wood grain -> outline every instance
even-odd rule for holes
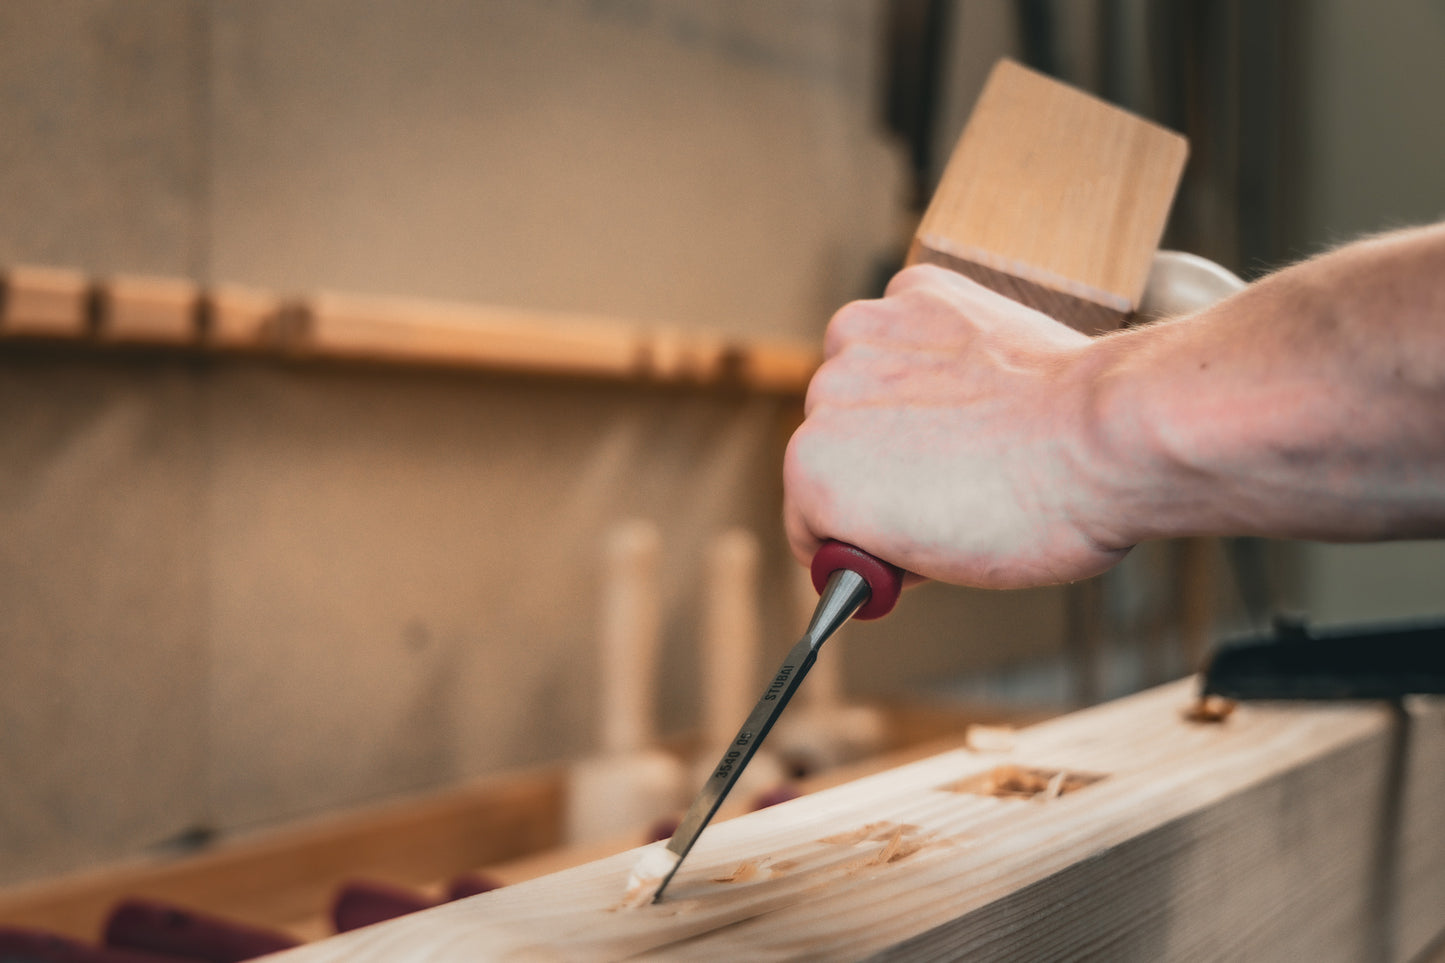
[[[910,261],[940,264],[1089,333],[1115,328],[1137,309],[1187,154],[1187,143],[1181,136],[1005,59],[995,66],[945,170],[943,178],[921,222],[910,252]]]
[[[1439,702],[1415,701],[1405,716],[1371,705],[1243,705],[1221,724],[1185,721],[1194,682],[1187,680],[1020,731],[1009,753],[952,752],[720,824],[705,833],[661,905],[619,910],[623,882],[638,853],[628,853],[279,955],[283,963],[506,959],[1031,959],[1104,958],[1115,960],[1221,959],[1343,961],[1412,959],[1445,929],[1445,835],[1437,815],[1445,768],[1445,714]],[[1048,800],[950,791],[1002,765],[1081,776],[1075,789]]]
[[[86,334],[88,328],[87,305],[90,289],[89,282],[83,273],[71,269],[27,266],[14,266],[6,270],[0,283],[0,335],[11,336],[58,338],[77,338]]]

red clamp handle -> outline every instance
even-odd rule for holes
[[[833,572],[843,569],[852,570],[868,583],[870,595],[868,600],[852,617],[859,620],[877,619],[889,613],[898,601],[902,589],[903,571],[850,544],[834,540],[823,542],[813,559],[810,571],[815,589],[821,594]]]

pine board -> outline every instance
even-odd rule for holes
[[[1187,680],[1023,730],[1008,753],[951,752],[717,825],[704,835],[660,905],[626,908],[622,891],[637,850],[276,956],[285,963],[505,959],[1064,959],[1410,960],[1445,929],[1445,833],[1437,816],[1445,768],[1445,716],[1437,703],[1417,703],[1403,729],[1386,707],[1245,705],[1223,723],[1193,723],[1182,718],[1193,689]],[[1048,801],[951,791],[1005,764],[1103,776],[1102,780]]]

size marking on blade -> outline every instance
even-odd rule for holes
[[[738,759],[742,755],[741,751],[735,749],[728,751],[721,761],[712,778],[721,778],[726,776],[731,773]]]
[[[790,665],[784,665],[780,670],[763,697],[763,701],[772,701],[776,700],[781,691],[787,683],[791,676],[794,670],[794,666]]]

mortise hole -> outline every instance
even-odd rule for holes
[[[1100,774],[1009,765],[1005,765],[938,787],[945,791],[1003,798],[1047,800],[1076,791],[1098,782],[1107,777]]]

